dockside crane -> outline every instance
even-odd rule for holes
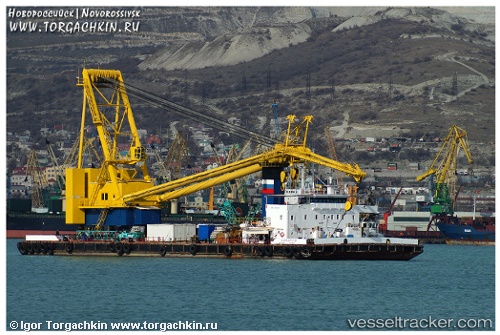
[[[384,213],[383,217],[384,223],[380,225],[379,226],[379,231],[383,233],[388,230],[388,222],[389,218],[392,214],[392,211],[396,203],[396,202],[400,195],[403,189],[403,187],[400,187],[397,193],[394,198],[389,207]]]
[[[82,149],[84,161],[82,164],[87,164],[90,166],[100,166],[101,162],[101,156],[98,152],[93,143],[96,139],[95,137],[88,138],[84,136],[83,141],[83,145]],[[79,135],[77,139],[74,143],[68,154],[64,160],[63,166],[67,168],[70,167],[76,167],[78,163],[79,151],[80,137]]]
[[[185,138],[180,131],[178,132],[175,137],[168,151],[165,159],[165,163],[167,171],[168,171],[167,180],[168,181],[174,180],[180,177],[181,170],[184,162],[186,168],[190,163],[189,152],[187,142]]]
[[[150,146],[151,151],[153,154],[155,161],[154,165],[152,166],[156,166],[158,170],[157,175],[160,183],[162,183],[167,180],[170,174],[166,167],[164,162],[160,156],[159,151],[158,153],[158,148],[155,144],[151,143]]]
[[[433,216],[429,225],[436,220],[450,220],[454,213],[454,199],[456,192],[457,168],[457,159],[459,155],[460,149],[462,149],[470,165],[473,161],[471,155],[466,131],[454,124],[450,129],[448,134],[442,143],[437,155],[426,172],[415,179],[421,181],[428,177],[435,178],[435,183],[433,187],[433,203],[430,208],[430,211]]]
[[[209,191],[208,210],[214,210],[215,194],[215,186],[211,186]],[[223,163],[219,155],[213,142],[211,142],[210,145],[213,155],[215,162],[214,162],[217,167],[223,165]],[[223,186],[220,197],[228,198],[231,196],[232,192],[229,183],[223,183]]]
[[[231,195],[234,201],[241,202],[247,202],[248,192],[246,185],[249,175],[241,178],[235,179],[234,182],[230,182],[231,191]],[[245,152],[247,152],[251,143],[250,139],[245,142],[242,148],[237,147],[237,145],[233,145],[230,150],[226,159],[226,163],[234,162],[240,160]]]
[[[25,180],[26,182],[31,178],[32,186],[31,184],[32,200],[32,208],[40,209],[45,207],[46,203],[45,202],[44,191],[48,186],[48,182],[44,173],[39,163],[38,158],[34,149],[32,149],[28,157]]]
[[[47,145],[47,149],[49,156],[51,162],[54,169],[56,180],[57,185],[59,188],[59,193],[63,191],[65,188],[65,175],[63,172],[63,167],[59,164],[51,143],[49,139],[46,139],[45,142]]]
[[[329,154],[331,159],[338,160],[337,151],[336,153],[335,143],[331,134],[329,125],[325,129],[325,134],[328,144]],[[336,181],[337,191],[341,192],[344,188],[344,183],[342,175],[339,171],[335,170],[334,169],[335,177]]]
[[[302,121],[294,115],[287,116],[288,128],[284,143],[276,142],[274,146],[261,137],[256,140],[268,145],[268,149],[259,154],[192,175],[180,178],[155,186],[150,177],[146,163],[147,156],[145,148],[141,144],[125,85],[120,71],[84,68],[77,84],[84,90],[78,161],[77,166],[66,170],[66,196],[67,202],[66,223],[93,225],[99,228],[105,225],[135,225],[147,223],[161,223],[159,206],[168,201],[239,178],[258,172],[265,168],[289,166],[309,162],[333,168],[353,177],[356,182],[360,182],[366,175],[357,164],[342,163],[316,154],[307,147],[307,135],[312,116],[305,116]],[[102,149],[103,158],[100,167],[84,167],[82,152],[84,142],[83,131],[87,122],[91,122],[95,126]],[[162,106],[163,100],[141,91],[141,98],[152,97],[154,106]],[[169,102],[166,106],[190,115],[190,110]],[[238,129],[239,135],[254,133]],[[127,144],[128,150],[123,152],[123,144]]]

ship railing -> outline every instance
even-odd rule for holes
[[[181,239],[175,239],[175,240],[169,237],[165,237],[155,236],[153,237],[145,237],[144,240],[148,242],[168,243],[169,244],[178,243],[195,242],[196,239],[191,238]]]

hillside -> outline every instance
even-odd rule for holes
[[[161,7],[157,8],[141,8],[140,32],[127,34],[122,33],[32,34],[8,32],[7,49],[7,131],[20,132],[27,128],[35,135],[42,126],[50,127],[63,122],[68,129],[76,131],[80,124],[81,90],[75,86],[78,70],[83,64],[121,70],[127,83],[220,118],[239,117],[244,126],[268,134],[273,116],[270,105],[275,98],[279,104],[279,114],[313,115],[312,143],[321,154],[328,152],[323,138],[324,129],[330,126],[332,135],[337,138],[408,136],[414,138],[444,136],[451,125],[456,124],[465,128],[483,160],[488,162],[495,151],[495,31],[493,9],[436,8],[292,7],[239,7],[227,8],[205,7]],[[172,121],[182,121],[182,117],[174,114],[159,118],[163,112],[151,106],[132,101],[138,125],[154,133],[170,127]]]

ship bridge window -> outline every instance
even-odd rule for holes
[[[348,200],[347,199],[346,197],[316,197],[318,198],[311,199],[311,203],[344,203]]]
[[[429,217],[400,217],[394,216],[393,219],[393,221],[398,222],[406,221],[417,222],[427,222],[429,221]]]

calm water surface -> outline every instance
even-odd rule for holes
[[[388,319],[398,317],[412,319],[495,319],[495,247],[436,245],[425,245],[423,254],[410,261],[319,261],[203,259],[194,257],[181,259],[132,257],[22,256],[16,249],[17,240],[7,240],[7,330],[11,321],[24,322],[73,322],[166,322],[189,321],[217,323],[217,330],[350,330],[348,319]]]

